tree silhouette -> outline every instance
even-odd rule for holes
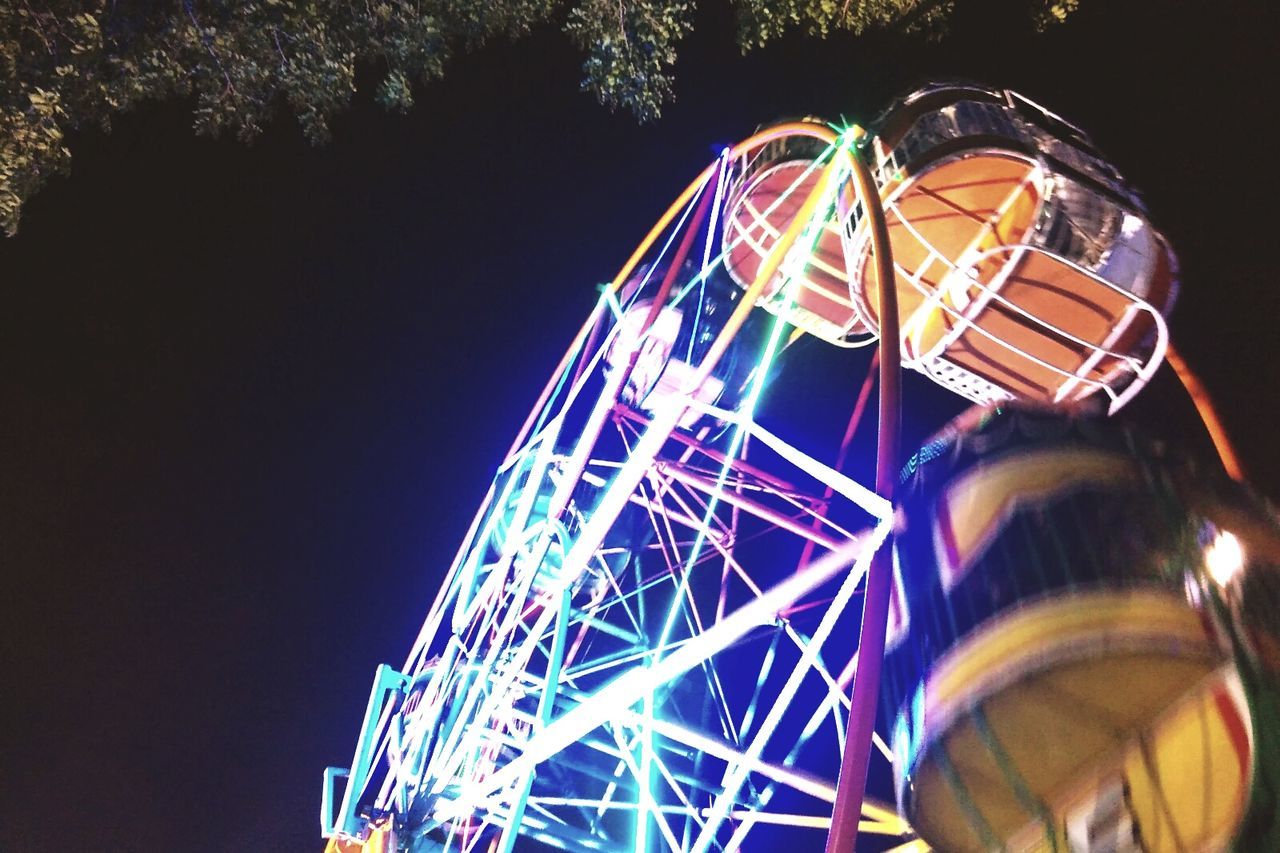
[[[442,77],[451,56],[496,37],[517,38],[539,25],[559,25],[585,55],[583,86],[609,108],[630,110],[640,121],[656,118],[674,93],[673,70],[680,41],[692,28],[695,3],[658,0],[579,0],[576,6],[551,0],[206,0],[89,0],[11,0],[0,7],[0,225],[13,235],[22,205],[50,175],[67,170],[71,155],[64,141],[67,131],[96,124],[109,129],[112,116],[146,100],[194,97],[194,130],[205,135],[228,132],[248,141],[282,108],[294,114],[308,140],[319,143],[328,138],[330,118],[347,105],[356,89],[356,68],[375,68],[381,73],[374,97],[388,108],[407,111],[413,104],[412,83]],[[858,34],[873,26],[942,32],[954,0],[736,0],[738,40],[744,51],[791,33],[823,37],[839,30]],[[1060,21],[1076,9],[1079,0],[1026,0],[1038,24]]]

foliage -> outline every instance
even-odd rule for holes
[[[642,120],[653,119],[674,95],[673,76],[679,42],[692,29],[693,0],[580,0],[570,8],[555,0],[9,0],[0,4],[0,223],[10,235],[16,230],[21,206],[50,175],[65,171],[71,162],[64,135],[70,130],[96,124],[109,129],[112,116],[146,100],[193,97],[195,130],[203,134],[229,133],[250,141],[281,108],[290,110],[313,143],[328,139],[330,119],[351,101],[358,66],[382,70],[374,97],[390,109],[407,110],[413,105],[413,85],[442,76],[450,56],[496,37],[519,37],[538,24],[559,20],[575,45],[586,53],[583,86],[610,108],[624,107]],[[737,0],[739,39],[745,51],[795,30],[823,37],[838,29],[858,33],[871,26],[920,27],[939,23],[950,10],[951,0]],[[1074,11],[1079,0],[1031,0],[1037,20],[1047,24]]]

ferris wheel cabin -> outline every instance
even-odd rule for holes
[[[723,234],[724,266],[734,281],[744,289],[750,287],[763,262],[799,212],[804,201],[818,185],[825,161],[834,154],[831,129],[815,120],[809,118],[791,125],[763,144],[742,153],[735,161],[725,211]],[[843,345],[866,338],[868,330],[853,304],[843,247],[844,238],[833,210],[823,216],[814,233],[802,238],[800,250],[770,279],[758,304],[796,327],[823,340]]]
[[[1116,410],[1146,383],[1162,359],[1167,340],[1164,320],[1176,293],[1176,261],[1163,237],[1149,224],[1142,201],[1079,129],[1014,92],[975,87],[937,84],[910,94],[884,114],[871,145],[892,241],[904,363],[978,404],[1018,398],[1053,404],[1070,402],[1102,391]],[[871,330],[880,329],[879,295],[871,284],[869,241],[865,219],[856,208],[846,213],[848,267],[859,317]]]
[[[1251,599],[1254,612],[1270,600],[1280,558],[1280,526],[1271,512],[1224,478],[1165,451],[1161,446],[1102,421],[1006,410],[970,432],[945,435],[916,455],[904,476],[905,531],[897,540],[892,615],[886,655],[884,717],[890,720],[899,806],[921,837],[940,850],[1141,850],[1147,853],[1265,849],[1271,783],[1280,757],[1264,740],[1276,699],[1275,620],[1250,617],[1238,605]]]

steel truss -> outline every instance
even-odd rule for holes
[[[687,280],[655,275],[621,297],[621,288],[664,233],[668,250],[683,236],[667,269],[681,270],[710,210],[715,210],[736,156],[754,149],[767,132],[727,152],[684,192],[604,293],[503,461],[403,667],[379,668],[351,769],[327,772],[323,822],[335,845],[379,831],[393,835],[396,850],[512,850],[518,836],[570,850],[738,850],[747,839],[810,831],[815,848],[831,824],[858,660],[864,584],[871,564],[887,579],[888,563],[873,558],[893,526],[890,501],[788,443],[755,421],[755,409],[785,328],[775,319],[742,400],[731,410],[714,407],[698,393],[735,340],[765,283],[789,264],[801,271],[804,243],[829,217],[857,174],[847,145],[834,134],[819,183],[688,377],[671,393],[627,401],[626,387],[658,312],[665,305],[692,305],[712,266],[710,225],[700,272]],[[866,801],[856,830],[895,839],[899,850],[923,849],[891,807]],[[627,310],[648,294],[654,305],[630,353],[611,353]],[[856,730],[863,741],[872,733],[869,719]]]

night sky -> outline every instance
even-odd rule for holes
[[[794,39],[742,59],[722,5],[703,13],[678,67],[678,101],[650,126],[608,112],[578,90],[580,59],[553,28],[458,59],[406,117],[385,113],[361,93],[325,148],[310,148],[286,117],[253,146],[193,137],[188,104],[154,106],[118,121],[115,133],[73,137],[74,169],[30,202],[18,237],[0,242],[0,673],[0,851],[317,851],[321,769],[349,762],[375,665],[401,662],[500,456],[596,294],[669,200],[723,144],[777,118],[808,114],[867,121],[895,95],[932,77],[965,77],[1016,88],[1086,128],[1145,197],[1181,257],[1183,288],[1170,328],[1220,403],[1255,485],[1280,499],[1280,452],[1274,439],[1280,360],[1274,124],[1277,20],[1262,2],[1173,3],[1085,0],[1086,10],[1049,34],[1033,35],[1019,3],[973,3],[941,44],[904,37]],[[1166,369],[1129,410],[1136,419],[1203,450],[1190,408]],[[907,383],[907,436],[924,435],[950,405],[919,380]],[[823,377],[845,388],[861,373]]]

